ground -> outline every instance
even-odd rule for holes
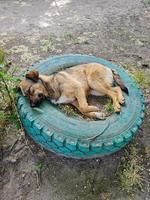
[[[72,53],[77,53],[93,55],[109,60],[122,66],[129,70],[133,68],[137,70],[142,70],[150,75],[150,0],[108,0],[81,0],[15,0],[0,0],[0,48],[5,51],[8,59],[14,65],[18,66],[18,72],[22,71],[33,63],[52,55]],[[42,149],[29,138],[18,140],[17,131],[13,125],[7,127],[7,132],[2,150],[1,173],[2,171],[1,184],[1,200],[29,200],[33,199],[40,200],[106,200],[113,199],[117,200],[124,199],[146,200],[150,199],[149,186],[149,158],[150,148],[149,144],[150,138],[150,104],[149,106],[150,88],[143,90],[147,101],[146,111],[144,123],[132,143],[122,150],[112,155],[106,157],[89,160],[76,160],[64,158]],[[128,192],[120,186],[118,170],[122,162],[122,158],[126,158],[125,155],[129,150],[131,145],[135,146],[138,156],[141,160],[143,183],[143,189],[136,188]]]

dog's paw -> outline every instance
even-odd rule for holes
[[[101,119],[102,120],[106,119],[106,115],[102,112],[95,112],[95,116],[97,119]]]
[[[49,100],[52,102],[50,103],[57,104],[59,103],[55,100],[53,99]]]
[[[125,98],[123,96],[119,98],[119,103],[122,105],[126,104],[125,103]]]
[[[121,110],[121,108],[114,107],[115,113],[116,113],[120,114]]]
[[[114,106],[114,110],[116,113],[120,113],[121,111],[121,107],[119,103],[116,103]]]

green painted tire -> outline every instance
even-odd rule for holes
[[[34,140],[45,148],[58,154],[69,157],[86,159],[88,158],[99,157],[110,154],[117,151],[126,145],[133,137],[139,128],[143,120],[144,116],[144,109],[145,109],[143,96],[139,88],[136,84],[134,80],[126,73],[124,69],[103,59],[92,56],[74,54],[76,55],[67,55],[57,56],[51,57],[39,63],[33,65],[29,70],[34,69],[38,70],[42,74],[50,74],[60,69],[71,66],[84,63],[95,62],[103,64],[106,66],[117,70],[122,79],[125,83],[129,90],[129,96],[125,95],[126,102],[126,106],[122,107],[122,111],[120,115],[114,114],[109,117],[103,121],[88,121],[84,119],[80,119],[67,116],[63,113],[54,105],[47,101],[43,102],[39,107],[43,112],[39,112],[31,108],[27,99],[23,96],[19,96],[17,105],[21,120],[26,131]]]

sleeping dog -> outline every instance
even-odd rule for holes
[[[31,71],[26,74],[25,80],[22,80],[19,86],[24,96],[27,96],[30,102],[31,107],[37,106],[43,100],[46,98],[51,100],[52,103],[57,104],[71,104],[77,108],[81,113],[89,117],[93,118],[104,119],[105,117],[104,113],[100,112],[99,108],[95,106],[88,104],[87,100],[87,96],[90,95],[100,96],[107,95],[112,99],[113,105],[115,112],[120,112],[122,106],[125,102],[123,95],[122,90],[128,94],[128,90],[120,78],[120,77],[115,71],[110,69],[103,65],[96,63],[90,63],[86,64],[83,64],[67,68],[54,74],[48,75],[42,75],[37,72],[39,71]],[[114,87],[114,81],[117,84]]]

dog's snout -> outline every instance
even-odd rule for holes
[[[43,93],[39,93],[38,96],[40,98],[44,97],[43,96]]]
[[[30,106],[32,107],[36,107],[37,106],[42,102],[41,99],[39,99],[35,101],[31,101],[30,99]]]

